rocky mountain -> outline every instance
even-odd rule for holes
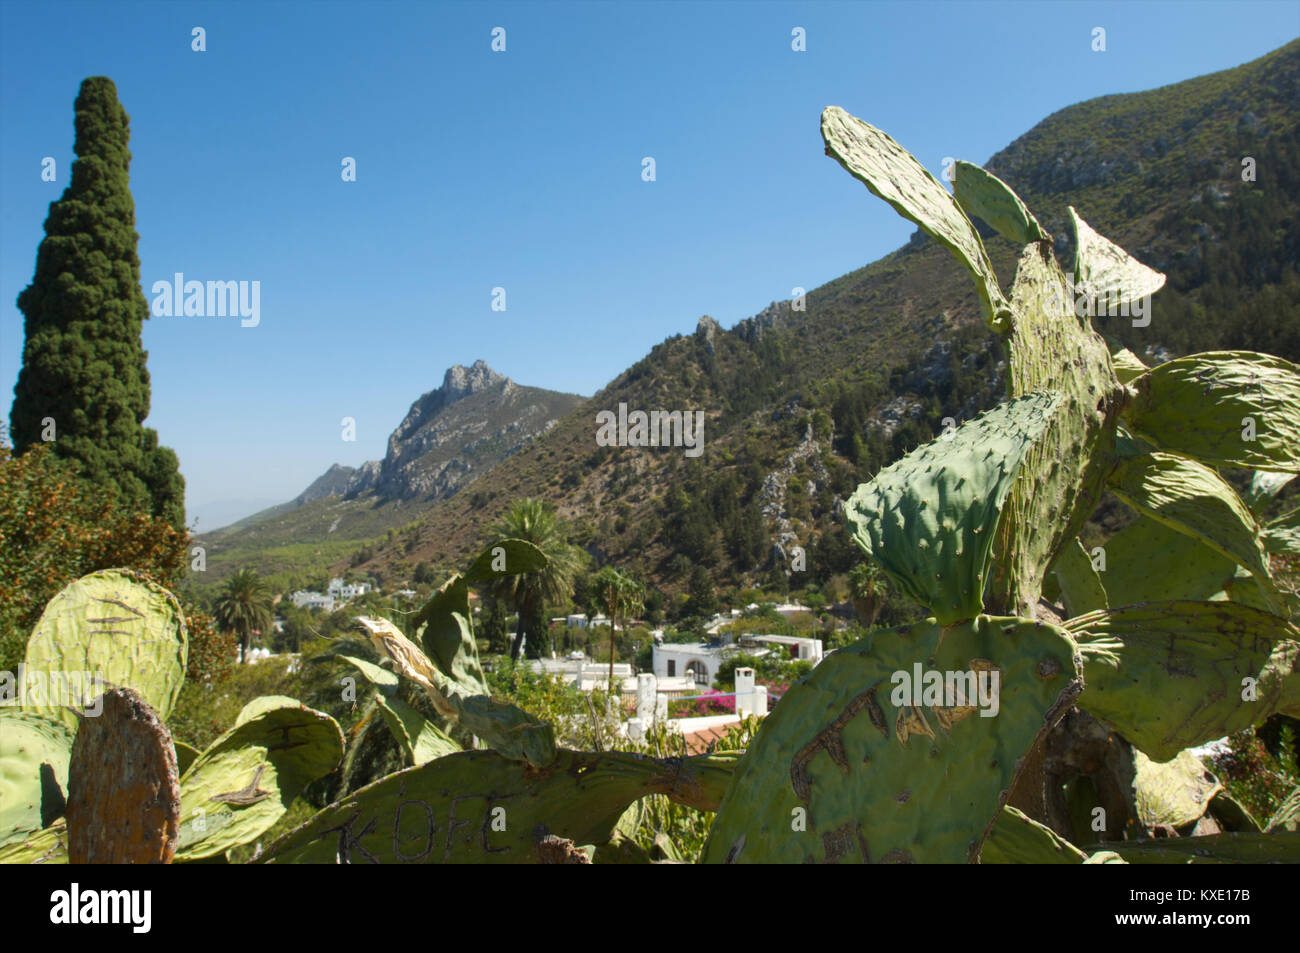
[[[353,482],[358,472],[357,468],[334,464],[323,474],[310,484],[306,490],[292,501],[292,506],[300,506],[321,499],[346,493]]]
[[[577,396],[520,386],[479,359],[469,369],[457,363],[446,371],[442,385],[418,398],[389,438],[386,456],[381,461],[370,461],[355,469],[334,465],[297,499],[303,503],[335,494],[351,498],[368,493],[390,500],[444,499],[548,429],[582,400]]]
[[[218,576],[222,574],[223,555],[321,539],[335,541],[364,539],[372,533],[405,524],[438,501],[447,499],[544,433],[584,401],[580,396],[520,385],[479,360],[467,368],[457,363],[446,371],[441,385],[417,398],[389,438],[385,457],[356,467],[334,464],[292,501],[272,507],[207,536]]]
[[[842,503],[861,481],[940,430],[945,416],[961,421],[1002,399],[1005,388],[1001,343],[982,326],[973,283],[945,250],[920,233],[886,257],[808,292],[803,310],[776,301],[728,330],[706,315],[690,334],[671,336],[587,401],[489,470],[480,465],[471,491],[440,497],[417,513],[399,492],[384,498],[382,522],[334,495],[310,527],[285,524],[272,536],[280,548],[242,554],[263,571],[294,574],[289,543],[326,540],[331,519],[359,544],[317,544],[311,559],[399,580],[422,559],[447,569],[461,564],[514,499],[535,495],[553,502],[583,545],[669,594],[682,591],[694,565],[704,565],[718,586],[823,584],[861,558],[842,526]],[[1072,205],[1096,229],[1169,277],[1144,325],[1112,318],[1098,330],[1151,361],[1216,347],[1261,350],[1300,362],[1300,40],[1249,64],[1159,89],[1096,99],[1059,110],[982,164],[1010,183],[1057,240],[1057,257],[1070,269],[1066,206]],[[596,413],[628,408],[704,411],[706,452],[694,460],[675,447],[599,447]],[[457,474],[436,455],[420,468],[391,447],[372,477],[432,491]],[[997,276],[1009,287],[1018,249],[982,227]],[[845,201],[857,199],[865,216],[895,214],[846,175]],[[795,544],[807,550],[808,578],[787,576],[785,556]],[[412,436],[426,427],[420,398],[408,419]]]

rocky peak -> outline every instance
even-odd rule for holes
[[[699,320],[695,333],[696,339],[704,343],[709,353],[714,355],[715,351],[714,339],[716,334],[721,332],[720,326],[714,318],[708,315],[704,315]]]
[[[760,339],[766,330],[783,326],[787,323],[791,312],[791,301],[775,301],[770,303],[768,307],[756,315],[738,322],[734,330],[739,337],[747,342],[752,343]]]
[[[293,501],[295,505],[300,506],[312,501],[330,496],[344,493],[347,489],[356,472],[356,468],[334,464],[323,474],[319,477],[298,497]]]
[[[467,368],[460,364],[454,364],[445,372],[443,384],[440,389],[444,405],[504,382],[510,383],[508,378],[492,369],[484,360],[480,359],[475,361],[471,367]]]

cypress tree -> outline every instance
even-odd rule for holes
[[[115,84],[105,76],[84,79],[75,103],[75,155],[68,188],[50,208],[32,282],[17,298],[25,319],[25,345],[11,413],[11,436],[16,454],[48,438],[52,427],[55,453],[78,463],[83,480],[115,490],[126,505],[165,519],[181,530],[184,522],[184,482],[173,450],[159,446],[156,432],[141,425],[150,408],[149,377],[141,337],[142,323],[150,314],[141,284],[133,201],[129,188],[129,117],[118,100]]]

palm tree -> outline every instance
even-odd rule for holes
[[[883,573],[874,562],[863,562],[854,566],[849,572],[849,581],[853,605],[864,627],[869,628],[873,627],[883,608],[888,586]]]
[[[540,643],[542,629],[542,615],[545,604],[568,601],[572,594],[573,584],[585,561],[585,552],[567,541],[567,531],[549,504],[537,499],[516,500],[493,531],[498,538],[516,538],[525,540],[537,546],[549,560],[547,566],[539,572],[500,577],[489,589],[492,595],[511,604],[518,614],[517,632],[511,647],[511,660],[518,660],[527,636],[531,636]]]
[[[217,598],[214,615],[217,624],[223,629],[235,633],[240,639],[240,662],[248,661],[252,632],[256,630],[264,632],[270,628],[273,618],[271,595],[266,585],[254,569],[240,569],[230,578]]]
[[[608,690],[614,692],[615,643],[617,622],[621,614],[625,621],[629,615],[637,613],[643,608],[644,588],[632,578],[607,564],[590,580],[594,601],[610,618],[610,661]]]

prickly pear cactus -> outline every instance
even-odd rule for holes
[[[967,268],[975,282],[987,322],[995,329],[1003,328],[1010,317],[1010,310],[979,235],[954,198],[911,154],[881,130],[849,114],[840,107],[830,106],[822,112],[821,129],[827,153],[871,191],[945,247]]]
[[[1061,395],[1063,406],[1023,459],[999,527],[989,604],[990,611],[1031,617],[1041,593],[1045,572],[1065,543],[1079,534],[1101,497],[1107,474],[1114,461],[1114,426],[1127,395],[1113,370],[1109,350],[1086,316],[1079,316],[1065,277],[1051,253],[1050,242],[1027,245],[1020,258],[1011,295],[1012,314],[1007,342],[1009,397],[1050,390]]]
[[[192,764],[180,780],[181,816],[180,840],[176,861],[192,861],[223,855],[229,848],[251,842],[271,827],[308,783],[333,771],[342,757],[343,734],[333,718],[284,696],[267,696],[250,702],[240,713],[234,727],[221,736]]]
[[[415,766],[462,749],[460,745],[398,696],[399,679],[397,675],[364,660],[343,655],[341,659],[353,665],[376,687],[376,702],[387,725],[403,750],[407,760]]]
[[[1088,687],[1079,700],[1079,706],[1115,729],[1153,760],[1167,761],[1183,750],[1263,722],[1274,713],[1300,715],[1300,629],[1276,615],[1236,603],[1183,601],[1144,604],[1091,613],[1071,619],[1063,626],[1078,640]]]
[[[548,863],[551,851],[567,840],[567,850],[609,842],[627,806],[648,794],[660,794],[703,810],[715,810],[734,760],[727,758],[652,759],[632,754],[585,754],[562,750],[551,764],[539,770],[489,751],[460,752],[383,778],[329,807],[269,847],[263,858],[275,863]]]
[[[1148,369],[1131,351],[1112,352],[1091,325],[1091,314],[1121,312],[1159,290],[1166,278],[1100,235],[1070,208],[1076,255],[1069,277],[1056,262],[1049,237],[1006,183],[968,164],[959,164],[954,198],[891,138],[833,106],[821,116],[827,154],[952,252],[975,278],[987,323],[1007,340],[1009,403],[987,417],[1042,394],[1058,403],[1017,453],[1009,456],[1005,472],[972,480],[973,498],[959,499],[972,447],[935,440],[859,489],[848,512],[859,542],[902,589],[935,613],[925,625],[877,635],[832,656],[784,697],[745,756],[711,831],[706,861],[974,860],[997,817],[990,855],[1003,859],[1056,858],[1087,864],[1123,862],[1124,851],[1079,851],[1040,823],[1049,812],[1075,811],[1063,795],[1048,805],[1042,734],[1074,700],[1155,761],[1169,761],[1185,748],[1300,708],[1296,680],[1300,643],[1285,616],[1300,607],[1274,590],[1268,555],[1300,551],[1300,512],[1259,525],[1259,508],[1284,482],[1275,472],[1300,473],[1300,369],[1276,358],[1239,352],[1196,355]],[[922,662],[939,669],[997,670],[1003,678],[1002,710],[991,725],[937,703],[880,702],[884,684]],[[1084,552],[1077,539],[1108,485],[1143,516],[1099,550]],[[967,211],[1023,245],[1010,294],[1004,297]],[[1259,468],[1246,502],[1203,463]],[[1016,796],[1041,817],[999,810],[1020,778]],[[976,551],[968,541],[995,526],[995,542]],[[1039,604],[1046,582],[1065,607]],[[1064,629],[1030,619],[1069,617]],[[1067,684],[1035,682],[1036,669]],[[1010,642],[991,637],[994,629],[1016,633]],[[988,499],[1002,515],[989,519]]]
[[[183,774],[198,757],[200,753],[197,749],[185,743],[173,739],[173,746],[177,762],[177,769],[179,774]]]
[[[1300,367],[1280,358],[1251,352],[1225,351],[1195,354],[1156,366],[1131,383],[1135,396],[1124,417],[1135,432],[1164,448],[1206,463],[1294,473],[1300,472]]]
[[[1164,837],[1147,840],[1108,842],[1095,847],[1113,852],[1130,864],[1221,864],[1300,863],[1300,833],[1279,831],[1270,833],[1222,833],[1217,835],[1190,837]]]
[[[106,693],[97,700],[99,715],[85,718],[77,734],[70,759],[67,816],[69,861],[76,864],[169,863],[173,859],[178,837],[180,802],[178,770],[170,733],[146,703],[132,689],[120,688]]]
[[[452,576],[426,603],[414,617],[411,627],[429,659],[442,673],[470,695],[488,695],[472,628],[472,614],[469,606],[468,587],[506,576],[535,572],[545,568],[548,559],[534,544],[518,539],[502,539],[487,548],[478,556],[465,573]]]
[[[1073,640],[1058,627],[1026,620],[980,616],[972,621],[944,628],[932,622],[878,632],[830,656],[782,698],[743,757],[713,824],[703,855],[704,862],[973,862],[1007,795],[1025,754],[1049,725],[1068,709],[1081,689]],[[926,673],[985,673],[997,692],[987,704],[946,704],[957,698],[901,692],[905,682],[925,681]]]
[[[86,703],[109,688],[131,686],[164,721],[168,717],[183,684],[187,658],[187,637],[183,614],[175,597],[167,590],[128,570],[104,570],[84,577],[64,588],[46,607],[28,642],[25,664],[27,677],[23,708],[62,720],[75,731],[77,718],[67,706]],[[51,697],[52,679],[59,679],[70,688]]]
[[[1109,597],[1100,575],[1093,567],[1092,561],[1078,539],[1064,546],[1056,561],[1054,569],[1068,616],[1074,616],[1109,607]]]
[[[1211,801],[1224,788],[1218,778],[1203,765],[1198,757],[1190,751],[1184,750],[1175,758],[1166,762],[1154,762],[1140,751],[1135,752],[1135,801],[1139,821],[1147,830],[1158,827],[1177,828],[1194,823],[1204,815]]]
[[[0,865],[27,864],[60,865],[68,863],[68,853],[66,819],[60,818],[51,825],[40,830],[0,846]]]
[[[1035,821],[1013,807],[1007,806],[1002,809],[984,844],[980,864],[1084,864],[1088,858],[1084,852],[1058,835],[1048,827]]]
[[[433,664],[424,653],[387,620],[359,617],[357,621],[364,629],[378,652],[392,661],[400,674],[417,683],[425,692],[439,712],[508,757],[526,761],[534,767],[546,767],[556,755],[554,728],[511,704],[496,701],[485,693],[471,694],[461,682],[448,677]]]
[[[1262,510],[1281,490],[1284,486],[1295,478],[1297,474],[1259,470],[1255,470],[1252,474],[1251,481],[1246,491],[1242,494],[1242,498],[1256,515],[1260,515]]]
[[[927,607],[943,625],[971,618],[982,611],[986,572],[998,520],[1021,459],[1047,427],[1060,402],[1055,394],[1036,394],[1001,405],[912,452],[880,473],[851,497],[845,509],[858,544],[875,559],[902,590]]]
[[[68,785],[68,766],[75,733],[59,720],[11,708],[0,708],[0,846],[23,841],[52,822],[63,813]]]
[[[1281,603],[1270,574],[1268,559],[1261,540],[1261,531],[1252,514],[1230,485],[1213,470],[1199,463],[1168,453],[1155,452],[1124,460],[1109,479],[1111,489],[1135,510],[1181,532],[1193,536],[1226,558],[1249,569],[1261,585],[1271,611],[1281,611]]]
[[[982,219],[1004,237],[1022,246],[1037,241],[1050,240],[1050,236],[1042,228],[1024,203],[1001,179],[978,166],[961,160],[955,163],[953,186],[953,196],[967,214]]]
[[[483,551],[465,572],[464,579],[471,585],[478,585],[501,577],[538,572],[546,567],[548,560],[544,553],[534,544],[522,539],[506,538],[497,541]]]
[[[1106,563],[1105,571],[1101,574],[1111,606],[1118,607],[1159,600],[1206,600],[1221,590],[1232,579],[1236,566],[1235,562],[1209,546],[1198,536],[1184,532],[1148,517],[1142,517],[1111,537],[1103,547]]]
[[[1126,348],[1122,348],[1112,353],[1112,361],[1115,372],[1120,382],[1127,385],[1142,375],[1149,369],[1133,352]]]
[[[1296,507],[1266,524],[1261,531],[1262,544],[1268,553],[1300,555],[1300,507]]]
[[[1141,298],[1152,295],[1165,285],[1166,276],[1140,263],[1122,249],[1095,231],[1070,206],[1068,210],[1075,238],[1074,291],[1083,298],[1088,314],[1096,314],[1104,310],[1122,309]]]

